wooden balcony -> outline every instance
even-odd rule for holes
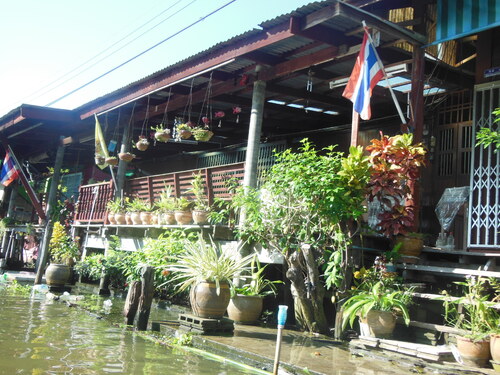
[[[193,196],[189,191],[193,179],[193,175],[201,173],[204,179],[207,198],[210,206],[215,198],[230,199],[231,195],[228,189],[228,181],[232,179],[242,182],[244,174],[244,163],[235,163],[221,166],[197,169],[143,177],[127,180],[125,188],[126,194],[131,197],[138,197],[152,203],[158,200],[161,193],[168,186],[172,186],[172,195],[176,197],[185,197],[192,200]],[[104,183],[80,186],[78,203],[74,219],[75,222],[102,224],[106,223],[107,212],[106,205],[114,196],[114,187],[112,181]]]

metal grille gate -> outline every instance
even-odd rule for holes
[[[469,224],[468,247],[473,248],[496,248],[500,247],[500,152],[494,153],[494,146],[488,148],[476,147],[473,150],[471,168]],[[499,130],[499,123],[494,122],[493,110],[500,107],[500,82],[476,85],[474,93],[473,134],[473,145],[476,141],[476,133],[482,126],[496,131]]]

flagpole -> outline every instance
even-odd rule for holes
[[[350,145],[355,147],[358,145],[359,125],[359,115],[355,110],[353,105],[352,121],[351,136],[351,143]]]
[[[370,43],[372,44],[375,55],[377,59],[377,61],[383,73],[385,81],[386,81],[392,98],[397,110],[401,120],[403,124],[407,124],[406,120],[398,102],[385,70],[377,51],[375,47],[375,45],[371,36],[367,29],[367,26],[364,20],[362,23],[364,30],[367,34]]]

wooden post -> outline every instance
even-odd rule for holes
[[[359,115],[353,108],[352,117],[351,139],[351,143],[350,145],[355,147],[358,145],[359,127]]]
[[[138,307],[139,303],[139,299],[141,291],[141,281],[133,281],[129,286],[129,290],[127,296],[124,308],[123,314],[125,318],[125,324],[129,325],[133,325],[135,317]]]
[[[48,219],[45,229],[43,240],[40,246],[40,260],[38,266],[34,283],[36,285],[41,284],[46,265],[48,258],[48,247],[50,238],[52,231],[51,214],[56,204],[57,196],[57,188],[60,182],[61,172],[64,156],[65,147],[61,142],[58,147],[54,164],[54,175],[53,175],[49,192],[47,202],[46,215]]]
[[[142,281],[141,294],[139,300],[138,312],[137,327],[138,330],[146,330],[150,313],[154,290],[154,268],[150,266],[144,266],[141,271],[141,283]]]

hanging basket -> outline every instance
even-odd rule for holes
[[[136,143],[136,148],[140,151],[145,151],[147,150],[149,146],[149,142],[145,137],[141,137]]]
[[[154,135],[154,136],[157,141],[166,143],[171,138],[170,131],[169,129],[162,129],[164,130],[156,131]]]
[[[127,153],[119,153],[118,155],[119,159],[125,161],[125,162],[129,162],[133,160],[135,157],[135,155],[131,153],[125,152]]]
[[[117,157],[107,157],[109,158],[105,158],[105,162],[106,164],[114,166],[118,164],[118,160]]]
[[[195,129],[193,132],[194,139],[198,141],[201,141],[206,142],[210,140],[214,134],[213,132],[207,129]]]

